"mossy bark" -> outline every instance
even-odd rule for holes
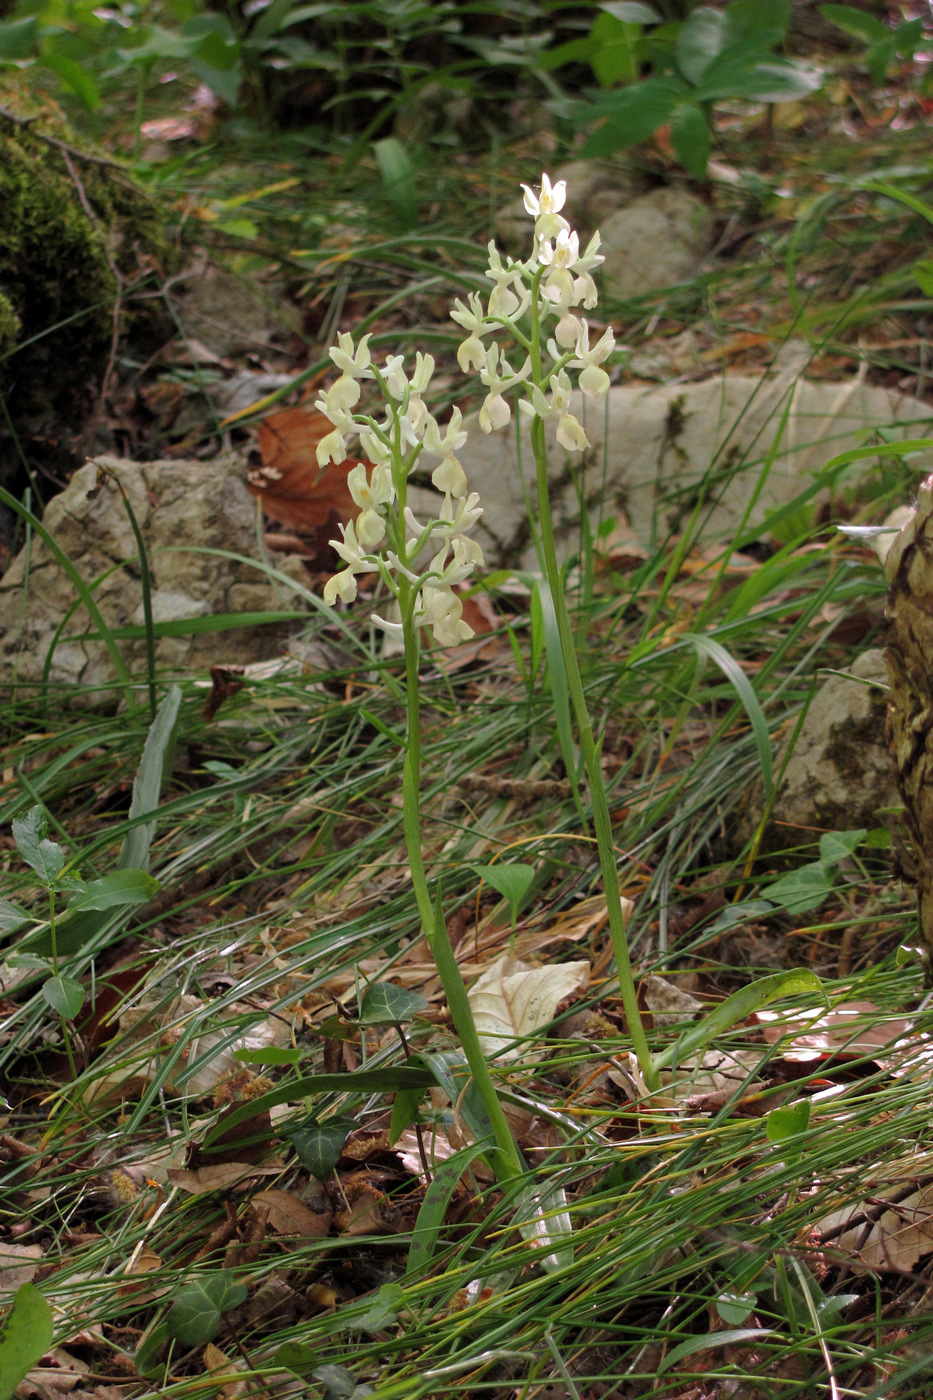
[[[889,690],[887,733],[896,763],[899,791],[905,807],[905,821],[913,849],[921,933],[928,950],[933,956],[933,476],[922,484],[915,513],[896,536],[885,559],[885,571],[889,586],[886,613],[889,623],[886,656]]]

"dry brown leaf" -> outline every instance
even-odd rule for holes
[[[561,1002],[585,990],[589,986],[590,966],[586,961],[532,967],[515,958],[507,956],[499,959],[482,974],[467,994],[484,1050],[490,1056],[500,1055],[505,1059],[528,1058],[540,1053],[540,1046],[513,1045],[514,1040],[529,1038],[540,1028],[552,1020]]]
[[[335,529],[337,521],[346,523],[359,512],[347,486],[347,475],[357,463],[349,458],[340,464],[330,463],[322,469],[317,465],[316,450],[321,439],[333,430],[333,425],[322,413],[296,408],[270,415],[260,424],[259,437],[262,466],[249,473],[248,488],[259,499],[265,514],[290,529],[313,532]]]
[[[297,1197],[286,1191],[278,1189],[270,1189],[259,1193],[252,1198],[252,1206],[267,1213],[269,1225],[279,1235],[297,1235],[307,1239],[323,1237],[328,1233],[331,1221],[328,1213],[319,1214],[309,1209]]]
[[[759,1010],[755,1015],[767,1043],[774,1044],[787,1037],[789,1042],[781,1048],[785,1059],[797,1061],[817,1060],[831,1054],[838,1058],[859,1058],[866,1055],[876,1056],[912,1030],[912,1023],[904,1018],[887,1016],[872,1001],[854,1000],[839,1005],[816,1018],[811,1010],[774,1011],[767,1009]]]
[[[853,1267],[874,1270],[912,1271],[922,1256],[933,1253],[933,1186],[927,1186],[894,1203],[876,1219],[870,1218],[878,1215],[878,1204],[856,1203],[831,1213],[818,1222],[821,1233],[834,1235],[833,1247],[852,1257]],[[839,1227],[858,1217],[858,1223],[839,1232]]]
[[[27,1400],[31,1396],[37,1395],[47,1400],[57,1400],[58,1396],[73,1391],[90,1369],[87,1363],[67,1352],[64,1348],[56,1347],[46,1352],[42,1359],[47,1364],[32,1369],[16,1389],[15,1394],[19,1400]]]
[[[227,1190],[248,1177],[278,1175],[282,1169],[281,1164],[259,1166],[246,1163],[229,1162],[221,1164],[204,1166],[194,1169],[169,1167],[166,1174],[169,1183],[190,1194],[202,1194],[210,1191]]]
[[[652,1014],[655,1027],[677,1024],[693,1018],[705,1010],[704,1003],[669,981],[655,974],[648,974],[642,983],[645,1003]]]
[[[239,1372],[238,1364],[211,1342],[205,1346],[203,1354],[204,1365],[213,1379],[218,1382],[218,1393],[226,1400],[236,1400],[245,1393],[248,1387],[248,1382]]]
[[[22,1284],[32,1281],[38,1269],[38,1263],[44,1254],[40,1245],[20,1245],[0,1240],[0,1293],[13,1292]]]
[[[348,1209],[336,1212],[334,1216],[334,1225],[342,1235],[354,1236],[389,1233],[389,1228],[382,1215],[381,1206],[385,1199],[383,1195],[367,1184],[363,1183],[356,1189]]]

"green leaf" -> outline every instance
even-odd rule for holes
[[[247,1297],[247,1287],[228,1269],[205,1273],[178,1289],[166,1319],[166,1326],[169,1334],[187,1347],[203,1346],[216,1335],[223,1313],[238,1307]]]
[[[374,142],[373,147],[379,169],[384,191],[390,205],[406,230],[414,229],[419,220],[419,203],[412,164],[406,150],[396,138],[390,137]]]
[[[540,1186],[536,1184],[519,1189],[518,1193],[515,1223],[519,1233],[532,1250],[532,1259],[548,1273],[571,1267],[574,1260],[572,1240],[572,1224],[563,1187]]]
[[[478,1158],[484,1156],[485,1145],[479,1144],[459,1150],[438,1165],[427,1189],[414,1226],[405,1277],[411,1279],[429,1270],[450,1200],[464,1172]]]
[[[366,987],[361,999],[358,1020],[358,1025],[400,1025],[411,1021],[416,1014],[427,1010],[429,1003],[423,996],[391,983],[373,983]]]
[[[732,0],[725,11],[729,34],[735,40],[754,36],[768,30],[775,31],[778,37],[777,42],[782,42],[789,25],[791,10],[791,0],[769,0],[764,4],[759,0]]]
[[[627,24],[642,25],[653,25],[663,23],[663,18],[653,7],[638,0],[606,0],[600,5],[600,9],[617,19]]]
[[[730,905],[721,913],[709,927],[708,932],[711,936],[732,928],[743,922],[759,918],[773,912],[774,907],[770,901],[763,899],[754,899]]]
[[[26,910],[15,904],[4,899],[0,899],[0,936],[14,933],[24,924],[31,921],[31,916]]]
[[[867,835],[867,829],[853,829],[842,832],[827,832],[822,835],[819,844],[821,861],[826,865],[834,866],[851,856]]]
[[[330,1176],[340,1158],[346,1140],[356,1126],[355,1120],[345,1117],[334,1117],[321,1121],[311,1117],[288,1134],[299,1160],[316,1179],[323,1182]]]
[[[762,978],[733,994],[713,1009],[699,1022],[687,1030],[670,1046],[652,1057],[655,1069],[665,1068],[678,1061],[684,1061],[697,1051],[706,1047],[713,1039],[747,1018],[762,1006],[782,997],[791,997],[813,992],[826,1000],[820,980],[813,973],[803,970],[791,970]]]
[[[620,20],[611,14],[605,12],[598,15],[591,30],[590,38],[595,47],[589,58],[590,66],[600,86],[606,88],[635,81],[639,75],[640,27]]]
[[[0,1400],[11,1400],[18,1386],[50,1347],[53,1337],[53,1317],[51,1307],[40,1291],[30,1283],[24,1283],[17,1290],[13,1298],[12,1309],[7,1313],[0,1337]]]
[[[933,297],[933,259],[922,259],[913,264],[911,271],[914,278],[924,295]]]
[[[474,873],[488,884],[509,903],[512,925],[514,929],[520,904],[532,885],[535,875],[535,868],[532,864],[519,862],[503,862],[487,865],[475,865],[471,867]]]
[[[236,1049],[233,1053],[234,1058],[244,1063],[270,1065],[295,1064],[300,1060],[301,1052],[297,1047],[287,1047],[269,1046],[257,1049]]]
[[[698,101],[713,101],[721,99],[740,98],[768,103],[790,101],[813,93],[823,85],[823,73],[818,68],[773,57],[752,63],[730,51],[711,64],[695,94]]]
[[[700,83],[710,64],[728,45],[731,37],[727,18],[723,12],[704,6],[693,11],[681,25],[675,43],[675,54],[678,66],[687,80],[696,85]]]
[[[325,1387],[322,1400],[358,1400],[358,1398],[372,1394],[372,1387],[365,1385],[357,1385],[349,1371],[341,1365],[328,1364],[320,1366],[312,1373],[314,1378],[322,1383]]]
[[[152,1325],[144,1334],[133,1356],[133,1363],[139,1374],[149,1379],[155,1379],[163,1373],[163,1367],[158,1355],[169,1339],[169,1331],[165,1321],[161,1320]]]
[[[693,1336],[672,1349],[662,1360],[658,1367],[658,1374],[665,1371],[687,1357],[699,1351],[754,1341],[773,1334],[774,1329],[764,1328],[740,1328]]]
[[[793,1103],[781,1106],[770,1111],[765,1117],[766,1134],[769,1141],[776,1143],[784,1143],[806,1132],[809,1126],[811,1113],[811,1099],[805,1098]]]
[[[393,1325],[406,1301],[404,1290],[398,1283],[389,1283],[381,1286],[376,1299],[355,1325],[360,1330],[372,1333],[380,1332]]]
[[[32,868],[46,887],[53,886],[64,865],[64,853],[61,846],[47,839],[48,820],[46,810],[40,805],[34,805],[22,819],[13,819],[11,826],[14,842],[22,857]]]
[[[272,1362],[274,1366],[286,1369],[303,1378],[309,1377],[318,1363],[318,1354],[303,1344],[294,1342],[286,1342],[279,1347],[272,1358]]]
[[[746,711],[756,743],[763,791],[766,803],[770,803],[773,792],[773,770],[770,735],[763,711],[752,686],[740,665],[720,643],[703,634],[684,634],[683,640],[714,662],[733,685]]]
[[[586,159],[606,156],[648,139],[658,128],[669,121],[678,99],[686,89],[684,83],[668,79],[650,79],[617,92],[609,93],[594,108],[591,120],[605,114],[609,119],[589,137],[580,154]]]
[[[40,33],[38,17],[32,16],[21,20],[10,20],[0,24],[0,62],[13,62],[30,58],[38,52]]]
[[[682,165],[696,179],[705,179],[710,148],[710,132],[706,117],[700,108],[692,104],[682,104],[675,108],[671,118],[671,140],[675,154]]]
[[[812,862],[786,874],[762,890],[762,895],[778,904],[790,914],[801,914],[819,907],[832,892],[834,881],[832,873],[827,871],[822,862]]]
[[[68,977],[54,976],[46,981],[41,988],[42,994],[48,1004],[65,1019],[73,1021],[85,1001],[85,992],[80,983]]]
[[[181,688],[174,684],[169,690],[149,729],[134,782],[129,818],[132,822],[151,813],[152,819],[132,828],[124,840],[117,861],[118,869],[148,870],[151,844],[156,825],[155,814],[158,806],[166,769],[169,763],[182,695]]]
[[[723,1321],[733,1327],[741,1325],[756,1306],[757,1302],[756,1294],[743,1294],[723,1293],[717,1298],[716,1303],[717,1310]]]
[[[136,905],[146,902],[153,897],[160,887],[159,881],[142,870],[134,869],[118,869],[110,874],[87,883],[83,891],[68,903],[71,910],[102,910],[127,905]]]
[[[852,36],[870,41],[886,39],[890,33],[887,27],[876,17],[850,6],[834,4],[824,4],[819,7],[820,15]]]
[[[425,1096],[422,1089],[396,1091],[391,1112],[389,1128],[389,1139],[390,1145],[394,1145],[402,1134],[415,1120],[421,1104]]]
[[[42,64],[56,72],[64,88],[74,94],[83,104],[88,111],[93,111],[100,106],[101,100],[99,89],[94,79],[81,64],[45,46],[42,56]]]

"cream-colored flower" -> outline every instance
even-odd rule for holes
[[[316,448],[316,457],[319,468],[322,468],[332,461],[336,464],[341,464],[347,457],[346,445],[342,433],[336,429],[321,439]]]

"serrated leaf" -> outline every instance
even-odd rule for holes
[[[0,1335],[0,1400],[11,1400],[18,1386],[50,1347],[53,1337],[53,1317],[51,1307],[41,1292],[32,1283],[21,1284],[14,1295],[12,1308],[6,1315]]]
[[[819,846],[821,861],[826,865],[834,866],[851,856],[867,835],[867,829],[855,829],[842,832],[826,832],[820,838]]]
[[[506,955],[492,964],[467,993],[482,1045],[486,1054],[507,1059],[527,1058],[535,1053],[530,1045],[514,1044],[515,1040],[528,1040],[543,1026],[552,1020],[561,1001],[585,990],[589,986],[590,966],[584,961],[533,967]]]
[[[118,869],[103,877],[87,882],[79,894],[68,903],[71,910],[102,910],[121,906],[145,903],[157,893],[160,887],[159,881],[142,870],[136,869]]]
[[[36,805],[29,810],[24,818],[13,819],[11,824],[13,839],[23,859],[30,865],[45,886],[53,885],[64,866],[64,852],[60,845],[47,839],[48,820],[46,810],[40,805]]]
[[[471,867],[474,873],[488,884],[509,903],[513,929],[517,918],[519,905],[532,885],[535,875],[535,868],[532,864],[521,862],[504,862],[486,865],[476,865]]]
[[[334,1117],[323,1121],[312,1118],[290,1132],[289,1137],[300,1161],[315,1178],[322,1182],[326,1181],[339,1160],[347,1138],[356,1126],[355,1120],[344,1117]]]
[[[41,988],[42,994],[48,1004],[65,1019],[74,1020],[84,1003],[85,993],[81,984],[71,978],[60,976],[53,976],[46,981]]]
[[[14,933],[26,923],[31,922],[31,917],[28,911],[9,901],[0,898],[0,936]]]
[[[812,862],[786,874],[764,888],[761,893],[764,897],[778,904],[790,914],[799,914],[818,908],[832,892],[834,881],[831,873],[827,871],[822,862]]]
[[[223,1313],[238,1307],[247,1297],[247,1287],[228,1269],[202,1275],[181,1287],[176,1294],[166,1319],[168,1333],[187,1347],[204,1345],[216,1335]]]
[[[416,1014],[427,1010],[429,1003],[423,996],[391,983],[371,983],[365,990],[361,998],[358,1024],[362,1026],[373,1025],[400,1025],[411,1021]]]

